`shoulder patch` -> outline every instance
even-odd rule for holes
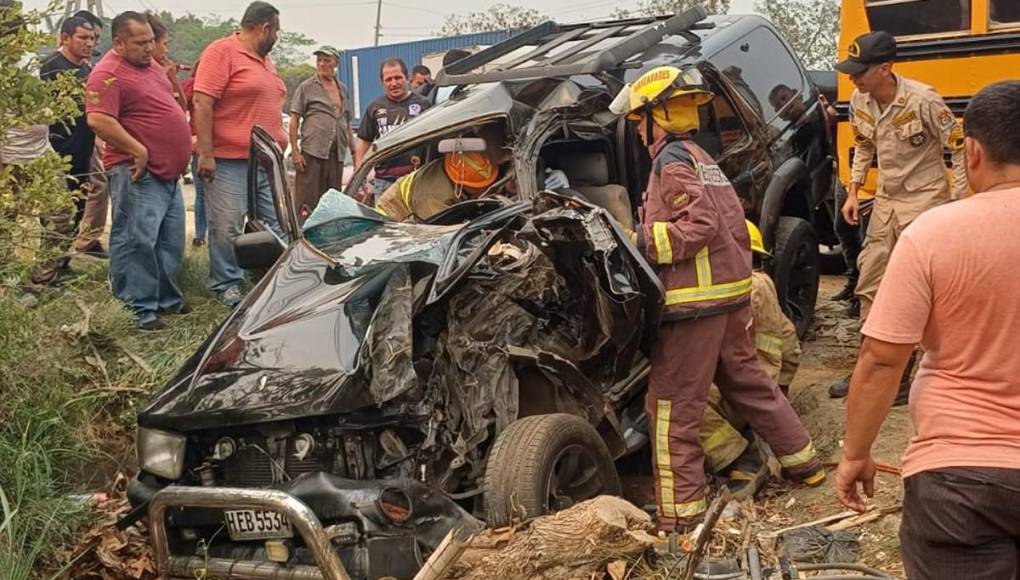
[[[693,158],[687,149],[678,141],[674,141],[667,144],[659,153],[656,157],[653,166],[654,171],[656,175],[661,174],[662,169],[667,165],[678,162],[683,163],[695,169],[695,163]]]
[[[901,127],[917,119],[918,118],[916,112],[913,110],[909,110],[893,118],[892,125],[897,128]]]
[[[709,165],[705,164],[695,163],[695,170],[702,184],[716,186],[729,186],[732,184],[718,165],[714,164]]]
[[[947,109],[939,113],[937,120],[939,124],[943,130],[949,130],[956,122],[954,115]]]

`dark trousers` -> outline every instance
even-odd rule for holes
[[[1017,580],[1020,562],[1020,469],[978,468],[947,468],[919,473],[906,479],[902,523],[900,533],[902,555],[908,578],[914,580]]]
[[[339,190],[342,188],[342,182],[344,163],[338,157],[335,146],[328,159],[322,159],[309,154],[304,154],[306,165],[305,170],[297,172],[295,179],[294,205],[299,217],[299,221],[303,222],[315,209],[322,195],[331,188]]]
[[[847,266],[847,277],[855,284],[858,276],[857,260],[862,247],[863,232],[867,229],[859,226],[850,225],[843,217],[842,208],[847,198],[847,190],[836,180],[835,189],[835,196],[834,231],[841,245],[845,262]]]

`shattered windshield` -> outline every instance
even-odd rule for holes
[[[335,189],[331,189],[324,196],[305,224],[303,230],[306,241],[333,259],[338,270],[348,276],[357,276],[366,269],[381,264],[424,262],[439,266],[455,234],[463,225],[442,226],[392,222],[377,212],[359,203]]]

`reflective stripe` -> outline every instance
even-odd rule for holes
[[[729,424],[723,423],[720,427],[713,431],[711,435],[704,441],[702,445],[705,455],[711,456],[713,451],[714,452],[729,440],[731,433],[736,433]]]
[[[699,288],[706,288],[712,286],[712,277],[708,245],[696,254],[695,261],[696,271]]]
[[[677,517],[674,494],[675,494],[671,459],[668,446],[671,408],[671,400],[657,400],[656,417],[656,442],[655,446],[656,458],[656,464],[659,478],[661,502],[660,508],[662,517]]]
[[[402,201],[409,212],[413,213],[410,203],[410,198],[412,186],[414,180],[418,173],[417,169],[398,181],[398,186]]]
[[[809,441],[805,447],[799,451],[793,454],[779,456],[778,459],[781,465],[786,468],[793,468],[807,463],[814,460],[816,457],[816,453],[811,441]]]
[[[375,206],[374,209],[376,212],[384,216],[389,217],[387,213],[385,211],[381,206]]]
[[[666,294],[666,306],[710,300],[722,300],[747,294],[751,288],[751,277],[740,281],[710,286],[706,288],[699,287],[668,290]]]
[[[821,469],[813,475],[803,480],[803,483],[809,486],[814,486],[818,484],[823,481],[826,477],[826,471],[823,469]]]
[[[755,342],[757,350],[776,356],[782,356],[782,340],[775,336],[764,333],[757,333]]]
[[[654,222],[652,228],[653,237],[657,255],[657,264],[670,264],[673,262],[672,251],[668,234],[667,224],[664,222]]]
[[[720,284],[713,284],[708,245],[699,251],[695,257],[695,267],[697,278],[697,286],[693,287],[667,290],[666,295],[666,306],[712,300],[721,300],[741,296],[750,292],[752,283],[750,277],[742,280]],[[655,233],[655,227],[662,222],[656,222],[652,229]]]
[[[701,499],[679,504],[676,508],[676,517],[681,518],[689,518],[700,515],[707,510],[707,502],[705,498],[701,498]]]

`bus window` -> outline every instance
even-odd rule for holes
[[[867,0],[865,3],[871,31],[885,31],[897,37],[959,32],[969,30],[971,22],[970,10],[971,0]],[[1001,0],[1003,4],[1014,3],[1017,0]]]
[[[993,25],[1020,25],[1020,3],[1016,0],[990,0],[989,5],[989,17]]]

